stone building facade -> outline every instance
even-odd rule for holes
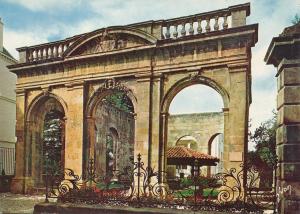
[[[17,88],[17,120],[16,133],[18,138],[17,147],[17,162],[16,175],[12,183],[12,191],[17,192],[26,192],[30,188],[35,186],[38,172],[30,171],[34,163],[33,156],[38,152],[35,148],[34,133],[42,133],[37,128],[38,124],[43,122],[43,112],[58,109],[64,113],[65,132],[64,137],[64,166],[73,169],[78,174],[82,174],[89,158],[95,156],[96,148],[95,128],[97,105],[105,96],[121,91],[127,94],[134,107],[135,121],[134,130],[134,158],[140,153],[145,165],[160,170],[166,170],[166,153],[168,134],[168,127],[169,107],[175,95],[186,87],[196,84],[204,84],[216,90],[222,96],[224,105],[224,167],[238,167],[247,148],[248,111],[251,100],[251,49],[257,41],[258,24],[246,25],[246,17],[250,15],[250,4],[242,4],[210,12],[166,20],[150,21],[122,26],[104,28],[58,41],[29,47],[19,48],[20,62],[16,65],[10,66],[10,71],[18,75]],[[56,100],[49,110],[45,105],[50,100]]]
[[[5,174],[12,175],[14,174],[15,156],[15,145],[16,141],[15,132],[16,110],[16,97],[15,90],[17,78],[15,74],[9,72],[8,68],[6,66],[14,64],[17,62],[12,56],[5,48],[3,45],[3,24],[0,17],[0,82],[1,80],[0,87],[0,174],[4,170]]]
[[[287,213],[291,214],[295,213],[299,213],[300,205],[300,150],[300,23],[293,26],[285,28],[283,32],[277,37],[273,38],[265,56],[265,60],[267,64],[273,64],[277,69],[277,88],[278,92],[277,97],[277,111],[278,109],[276,140],[277,145],[276,149],[278,157],[277,176],[277,202],[279,213]]]

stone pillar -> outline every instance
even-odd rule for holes
[[[134,155],[135,161],[139,153],[141,154],[142,162],[144,162],[144,166],[148,166],[148,155],[151,154],[151,150],[149,147],[149,123],[150,117],[149,119],[150,93],[150,77],[138,77],[137,82],[136,91],[138,91],[139,92],[135,95],[137,96],[138,104],[136,111],[137,116],[136,119],[135,136]]]
[[[84,122],[83,109],[83,83],[76,83],[67,86],[68,90],[64,98],[68,105],[68,111],[66,112],[65,131],[65,168],[69,168],[74,170],[75,174],[82,175],[83,171],[82,172],[83,160],[83,126]]]
[[[233,167],[237,169],[237,171],[241,170],[240,165],[243,162],[246,150],[244,145],[247,145],[248,111],[249,105],[248,98],[247,77],[247,68],[238,66],[236,67],[230,67],[230,85],[235,86],[231,88],[229,93],[230,95],[229,110],[224,108],[224,122],[225,126],[224,135],[224,168],[227,169]]]
[[[25,114],[25,101],[26,99],[24,90],[17,90],[16,93],[16,103],[17,107],[16,112],[16,134],[17,138],[16,149],[16,161],[16,167],[15,172],[15,176],[12,181],[11,187],[11,191],[14,193],[24,193],[25,179],[24,180],[25,160],[24,152],[25,146],[25,135],[24,131],[25,121],[24,122]]]
[[[168,144],[167,142],[168,138],[168,123],[169,113],[163,112],[161,114],[161,142],[162,140],[160,151],[161,149],[161,157],[160,166],[159,170],[162,171],[167,171],[167,158],[165,156]],[[176,168],[175,169],[176,171]]]
[[[276,136],[276,151],[278,156],[277,175],[277,185],[276,189],[277,207],[279,213],[287,213],[291,214],[295,213],[299,213],[300,205],[300,122],[300,23],[298,24],[284,29],[283,33],[278,37],[273,38],[267,52],[265,58],[266,64],[273,64],[277,69],[277,86],[278,90],[277,99],[277,107],[278,113],[277,124],[278,126]]]
[[[153,78],[152,87],[152,114],[151,112],[152,118],[152,125],[151,130],[152,144],[151,161],[151,166],[156,172],[159,168],[159,159],[160,136],[159,138],[160,130],[160,106],[161,100],[160,96],[161,80],[160,76]]]

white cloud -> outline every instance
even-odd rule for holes
[[[18,52],[16,50],[17,47],[21,47],[33,45],[42,43],[47,42],[47,37],[44,35],[38,34],[32,33],[34,32],[16,31],[8,29],[4,31],[4,45],[7,50],[17,59],[19,58]]]
[[[35,11],[46,11],[51,12],[53,9],[61,11],[62,10],[70,10],[79,5],[82,1],[83,0],[3,0],[10,3],[11,3],[20,5],[30,10]]]

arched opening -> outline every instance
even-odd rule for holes
[[[195,137],[188,135],[187,135],[180,137],[176,142],[176,144],[174,145],[179,146],[183,146],[188,148],[195,149],[193,150],[197,149],[197,139]]]
[[[55,95],[50,94],[50,95],[41,97],[33,102],[30,107],[27,116],[26,138],[25,157],[26,175],[31,176],[34,180],[34,187],[45,187],[45,181],[46,171],[50,172],[50,170],[53,172],[58,171],[64,168],[65,152],[65,109],[62,104]]]
[[[205,84],[194,83],[196,84],[186,84],[184,87],[177,89],[177,93],[173,95],[166,115],[168,115],[167,122],[167,127],[165,131],[167,130],[167,134],[165,133],[167,145],[166,146],[166,151],[171,147],[179,145],[185,146],[195,151],[208,155],[210,149],[208,145],[212,135],[216,133],[220,133],[219,137],[214,139],[218,139],[223,143],[224,123],[224,115],[223,110],[225,102],[220,93],[213,88]],[[200,162],[202,175],[206,176],[210,176],[210,167],[205,165],[203,161],[203,166]],[[219,154],[222,150],[223,153],[223,144],[216,146],[212,144],[214,151],[219,150],[214,153],[209,155]],[[174,177],[174,166],[167,165],[168,177]],[[186,170],[184,175],[181,174],[180,177],[187,177],[191,176],[191,170]],[[177,136],[184,136],[178,140]],[[178,173],[176,171],[176,177],[178,177]],[[184,168],[192,168],[188,166]],[[221,158],[219,162],[222,162]],[[173,171],[173,173],[169,172]]]
[[[53,109],[46,113],[44,120],[43,135],[42,154],[43,160],[42,173],[45,174],[47,173],[45,172],[51,170],[56,171],[63,169],[64,165],[64,121],[63,123],[64,114],[57,110]]]
[[[93,136],[90,140],[90,155],[95,161],[95,169],[98,174],[112,176],[114,170],[122,170],[126,167],[132,165],[132,159],[134,155],[135,119],[133,103],[126,93],[121,91],[111,91],[102,95],[97,98],[98,100],[94,108],[92,116],[94,128],[91,130],[95,132],[89,135]]]
[[[224,145],[224,138],[222,133],[217,133],[213,135],[212,135],[208,142],[208,154],[218,158],[220,159],[220,161],[216,166],[212,166],[208,167],[208,169],[207,173],[209,176],[214,175],[220,172],[223,172],[223,163]]]

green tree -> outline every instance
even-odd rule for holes
[[[131,101],[126,94],[127,93],[121,92],[116,92],[112,94],[106,97],[105,96],[105,100],[111,104],[112,105],[123,111],[130,113],[130,112],[132,113],[134,112],[133,105]]]
[[[254,166],[259,171],[261,180],[260,181],[260,187],[271,187],[273,180],[273,171],[275,168],[277,159],[276,152],[276,114],[274,113],[273,117],[265,122],[261,123],[259,127],[255,129],[254,133],[250,133],[250,141],[255,142],[255,150],[248,152],[248,163]]]
[[[43,146],[42,150],[43,154],[43,173],[45,173],[45,170],[51,170],[56,171],[60,169],[61,165],[61,153],[63,145],[62,144],[62,130],[63,124],[62,119],[62,115],[59,111],[52,110],[46,114],[44,122],[43,139]]]
[[[293,19],[292,22],[292,24],[296,25],[296,24],[300,23],[300,16],[297,14],[296,14]]]

